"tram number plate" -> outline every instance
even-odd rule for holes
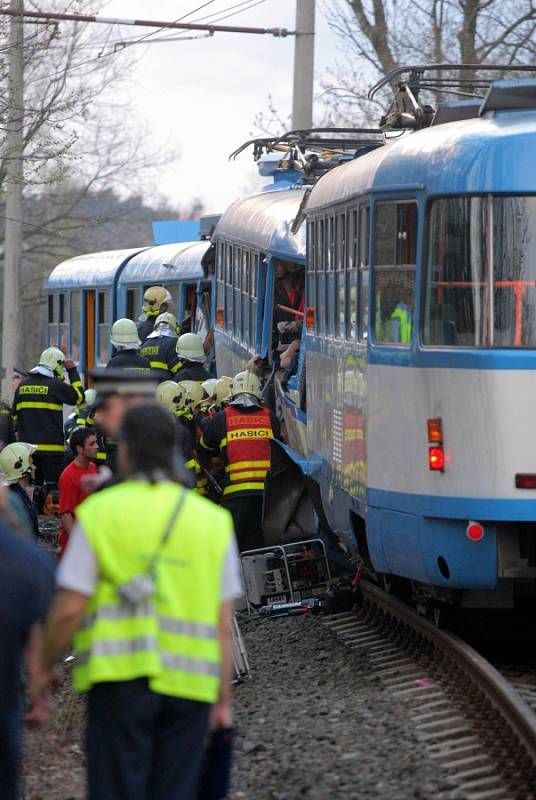
[[[269,603],[273,605],[275,604],[282,603],[286,603],[288,599],[286,595],[282,594],[280,595],[268,596]]]

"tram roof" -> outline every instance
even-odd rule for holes
[[[119,279],[119,285],[130,284],[156,284],[179,280],[197,280],[205,277],[201,261],[205,253],[210,246],[210,241],[193,241],[195,242],[175,243],[155,246],[138,253],[128,262]]]
[[[305,193],[305,189],[293,188],[259,193],[237,201],[224,212],[216,228],[216,238],[230,240],[266,253],[272,253],[284,257],[304,260],[306,247],[305,234],[305,226],[301,225],[296,233],[291,232],[291,227],[296,217]]]
[[[347,200],[355,196],[372,192],[387,191],[402,193],[422,190],[431,195],[499,192],[510,193],[534,193],[536,186],[536,160],[533,155],[536,141],[536,111],[488,113],[483,117],[434,126],[405,136],[351,162],[336,168],[325,174],[315,186],[308,201],[307,212],[318,210]]]
[[[49,276],[47,286],[49,290],[90,288],[94,287],[111,286],[118,271],[131,257],[141,252],[142,248],[134,248],[90,253],[74,257],[64,261],[57,265]]]

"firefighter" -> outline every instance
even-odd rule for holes
[[[138,334],[141,341],[144,342],[153,330],[155,322],[158,316],[168,311],[169,304],[172,302],[172,297],[168,290],[161,286],[151,286],[145,291],[143,301],[143,311],[139,319]]]
[[[156,378],[163,381],[172,379],[182,366],[176,352],[177,336],[177,330],[178,326],[176,318],[171,312],[165,312],[157,317],[154,325],[154,329],[143,343],[140,349],[140,355],[148,360]]]
[[[220,452],[225,464],[225,481],[223,493],[223,503],[233,516],[240,551],[264,547],[262,532],[262,507],[265,476],[270,466],[270,440],[280,436],[279,421],[270,410],[262,406],[260,381],[254,373],[246,371],[236,374],[231,385],[231,400],[225,409],[219,412],[208,422],[199,440],[199,454],[207,453],[200,461],[205,464],[210,454]]]
[[[224,408],[224,406],[230,398],[230,394],[232,382],[233,379],[227,376],[221,376],[217,381],[214,402],[211,408],[213,415]]]
[[[0,452],[0,469],[9,485],[9,489],[20,499],[27,517],[29,526],[35,537],[39,538],[39,526],[37,512],[26,490],[32,482],[34,470],[32,455],[35,451],[35,446],[27,443],[17,442],[8,445]]]
[[[180,336],[177,341],[176,352],[181,362],[181,368],[175,376],[177,381],[190,380],[194,380],[200,384],[212,377],[208,371],[203,367],[206,357],[201,337],[197,334],[191,333],[187,333]]]
[[[36,468],[36,483],[41,485],[46,482],[56,483],[64,466],[63,405],[81,405],[84,401],[84,394],[79,374],[72,360],[66,360],[61,350],[55,347],[49,347],[41,354],[39,363],[21,383],[16,390],[13,405],[13,414],[17,430],[18,440],[36,445],[37,449],[33,457]],[[70,385],[64,382],[65,369],[68,373]]]
[[[123,318],[116,321],[112,326],[110,342],[116,351],[108,363],[106,368],[120,368],[126,371],[149,375],[151,370],[150,362],[141,356],[138,351],[141,343],[138,337],[137,329],[135,323],[131,320]]]
[[[96,390],[93,388],[85,389],[84,396],[84,404],[70,414],[64,426],[65,454],[65,459],[68,464],[73,460],[74,456],[69,445],[70,436],[77,427],[86,427],[94,429],[95,431],[99,448],[96,455],[96,462],[99,466],[106,463],[107,457],[104,434],[96,424],[93,415],[94,411],[93,409],[97,396]]]

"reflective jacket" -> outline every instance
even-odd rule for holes
[[[279,422],[268,409],[260,406],[248,407],[231,405],[214,416],[205,427],[199,441],[199,447],[210,452],[220,451],[225,464],[225,475],[224,496],[231,496],[262,493],[264,486],[264,480],[270,465],[270,439],[279,437]]]
[[[155,376],[159,380],[163,380],[173,379],[181,367],[182,363],[176,353],[176,349],[177,337],[167,336],[154,336],[145,340],[140,349],[140,355],[148,360]]]
[[[84,401],[83,389],[79,374],[75,367],[68,371],[70,385],[56,378],[36,373],[32,373],[20,383],[15,393],[13,405],[13,417],[16,423],[18,440],[36,445],[39,453],[59,454],[64,452],[63,417],[63,405],[81,405]]]
[[[96,556],[99,576],[97,587],[89,602],[81,628],[74,639],[77,658],[74,673],[74,687],[82,692],[101,682],[130,680],[146,677],[153,692],[210,703],[217,699],[220,685],[220,650],[218,626],[223,565],[232,535],[232,521],[227,512],[184,488],[169,482],[152,485],[144,481],[126,481],[91,496],[77,508],[77,517]],[[121,600],[117,588],[145,571],[154,553],[158,554],[155,577],[156,589],[152,596],[136,604]],[[182,491],[188,493],[167,542],[162,546],[162,538]]]
[[[129,372],[136,372],[142,374],[150,374],[150,365],[147,359],[143,358],[135,349],[130,349],[128,350],[123,350],[119,352],[111,358],[107,365],[107,368],[119,368]]]

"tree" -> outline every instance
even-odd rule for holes
[[[81,23],[25,24],[24,69],[25,88],[24,129],[24,194],[22,296],[23,308],[33,307],[37,321],[44,315],[45,285],[48,274],[58,261],[81,252],[97,249],[95,231],[106,227],[106,211],[88,200],[113,189],[121,190],[122,199],[115,195],[116,205],[107,209],[117,218],[137,219],[136,210],[143,205],[140,196],[142,190],[151,188],[152,179],[161,163],[171,164],[178,156],[175,150],[156,151],[151,147],[148,134],[134,117],[129,96],[129,77],[134,60],[133,49],[115,49],[114,40],[117,36],[115,29]],[[4,136],[7,113],[5,88],[7,79],[7,19],[0,19],[0,191],[0,209],[2,204],[6,163],[14,155],[6,151]],[[95,14],[103,3],[98,0],[26,0],[26,8]],[[120,243],[109,242],[109,248],[141,244],[138,226],[129,227],[130,239],[122,235]],[[34,358],[39,345],[35,341],[29,351],[25,341],[25,357]],[[149,227],[142,243],[152,243]]]
[[[367,101],[367,89],[376,80],[398,66],[422,63],[447,63],[529,65],[533,63],[536,52],[536,7],[531,0],[336,0],[326,5],[326,14],[331,28],[341,40],[345,57],[323,81],[323,98],[328,116],[333,120],[349,123],[369,122],[378,118],[378,109],[385,107],[386,94],[379,95],[377,105]]]

